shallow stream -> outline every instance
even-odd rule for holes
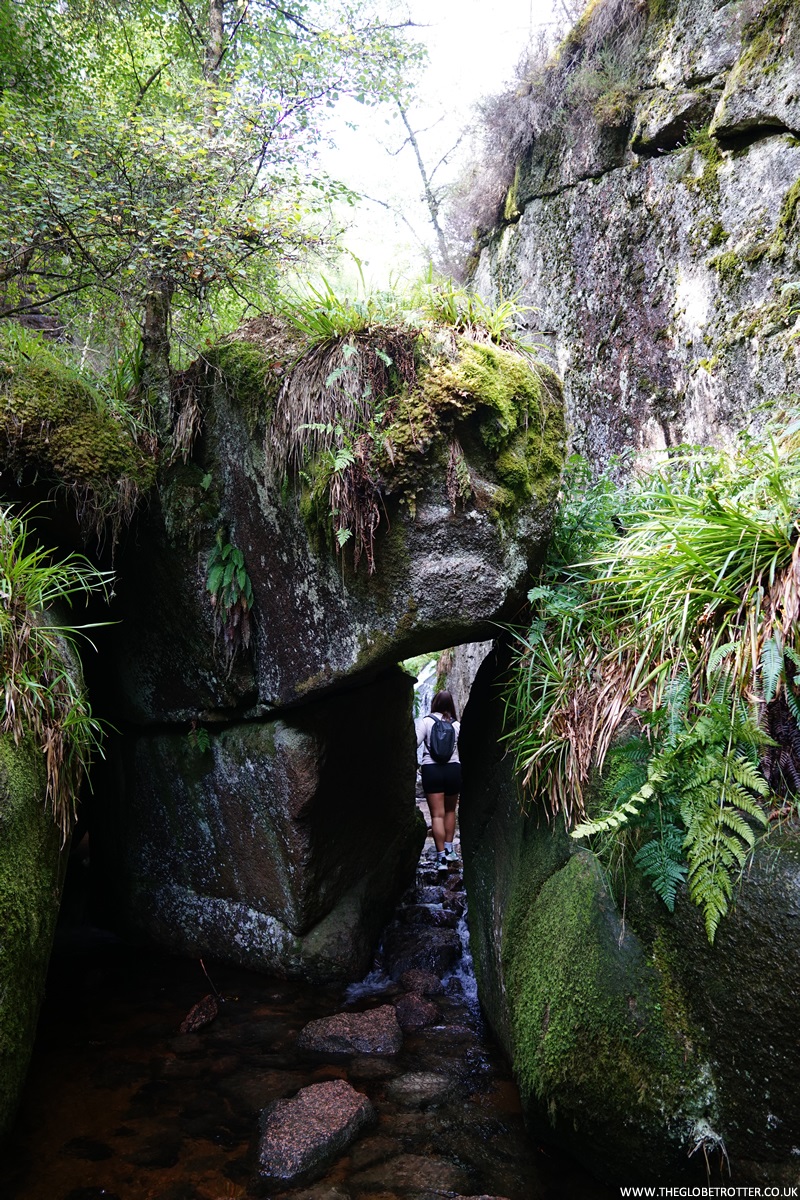
[[[32,1067],[1,1195],[9,1200],[240,1200],[267,1196],[274,1200],[440,1200],[444,1197],[503,1197],[507,1200],[605,1200],[613,1194],[568,1161],[537,1145],[524,1131],[518,1094],[503,1056],[491,1039],[479,1012],[468,952],[443,975],[443,992],[428,998],[439,1010],[429,1027],[406,1031],[402,1051],[396,1057],[353,1056],[335,1059],[303,1055],[294,1044],[299,1031],[313,1018],[390,1003],[402,994],[379,961],[364,983],[347,989],[274,980],[218,964],[204,964],[223,1001],[215,1021],[195,1033],[178,1034],[182,1020],[210,988],[199,963],[133,947],[95,928],[74,926],[60,934],[52,964]],[[378,1125],[360,1137],[314,1184],[288,1189],[260,1184],[256,1170],[260,1110],[312,1083],[342,1078],[370,1097],[378,1113]],[[387,941],[413,937],[416,922],[445,929],[456,924],[440,897],[453,894],[457,913],[464,905],[457,872],[442,881],[431,868],[427,844],[416,886],[406,897]],[[391,1082],[419,1074],[446,1076],[452,1082],[443,1095]],[[455,927],[464,942],[463,919]]]

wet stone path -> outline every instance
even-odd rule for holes
[[[215,1019],[192,1032],[178,1033],[188,1013],[209,988],[198,963],[133,948],[94,929],[62,936],[53,961],[35,1056],[11,1152],[0,1170],[0,1195],[11,1200],[303,1200],[443,1200],[458,1197],[502,1197],[506,1200],[604,1200],[612,1194],[572,1164],[547,1152],[524,1134],[518,1095],[503,1057],[489,1037],[478,1008],[466,941],[465,902],[457,863],[445,873],[436,869],[430,841],[423,854],[415,887],[404,897],[370,976],[345,990],[267,979],[241,970],[205,964],[222,1001]]]

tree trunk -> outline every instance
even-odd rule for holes
[[[159,443],[166,446],[171,434],[169,319],[173,287],[165,277],[154,277],[146,297],[142,330],[142,364],[141,381],[142,395],[154,412]]]
[[[216,122],[218,111],[216,91],[219,83],[219,71],[224,51],[224,0],[209,0],[208,17],[209,21],[208,38],[205,49],[204,68],[204,76],[206,84],[205,119],[207,135],[212,138],[217,134]]]

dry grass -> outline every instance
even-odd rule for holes
[[[332,447],[337,425],[352,439],[366,434],[371,426],[388,424],[393,417],[390,397],[403,387],[414,388],[417,377],[415,351],[417,331],[401,326],[378,326],[314,345],[296,361],[281,389],[267,438],[266,451],[268,476],[273,482],[281,479],[287,467],[297,475],[310,459]]]

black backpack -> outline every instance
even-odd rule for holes
[[[449,762],[455,749],[456,735],[451,719],[443,716],[438,717],[431,713],[427,715],[433,719],[433,724],[429,734],[428,746],[431,757],[435,762],[442,763]]]

